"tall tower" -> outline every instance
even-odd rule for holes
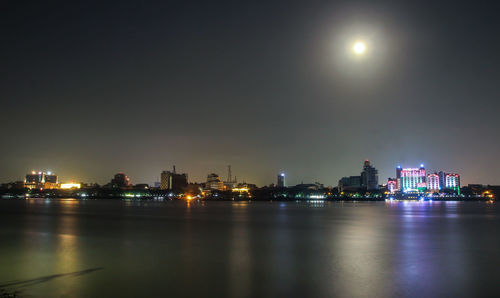
[[[378,171],[372,166],[371,165],[369,160],[365,160],[362,173],[361,174],[361,181],[362,187],[366,189],[367,190],[374,190],[378,189]]]
[[[283,173],[281,173],[277,175],[277,187],[285,187],[285,174]]]
[[[396,169],[396,187],[397,191],[402,191],[401,178],[401,174],[402,168],[399,164]]]

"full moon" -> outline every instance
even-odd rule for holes
[[[352,48],[355,54],[360,55],[362,55],[366,50],[366,46],[363,42],[357,41],[359,42],[354,43],[353,48]]]

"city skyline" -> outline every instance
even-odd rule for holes
[[[259,184],[247,179],[237,179],[237,176],[232,174],[231,169],[231,165],[226,166],[229,170],[227,179],[225,179],[223,174],[215,171],[207,172],[204,178],[197,180],[192,179],[187,171],[182,170],[178,173],[175,165],[172,165],[173,170],[162,170],[155,181],[144,181],[138,176],[135,181],[131,179],[129,174],[121,170],[111,175],[115,175],[125,174],[130,180],[129,184],[147,184],[152,187],[159,187],[163,189],[170,188],[172,183],[172,175],[176,175],[182,178],[187,183],[204,183],[206,176],[216,175],[221,183],[228,184],[243,183],[250,183],[262,186],[274,185],[278,186],[289,186],[298,185],[304,183],[320,183],[329,186],[336,187],[336,181],[332,183],[318,180],[310,181],[298,178],[292,179],[292,183],[288,182],[288,174],[284,171],[279,171],[275,177],[275,181],[263,184]],[[378,174],[378,168],[373,165],[370,160],[366,159],[363,163],[361,174],[358,178],[360,186],[370,189],[377,189],[379,185],[385,185],[389,181],[397,179],[401,169],[406,170],[418,170],[418,168],[407,167],[403,167],[399,164],[393,168],[395,175],[380,178]],[[26,174],[22,177],[35,176],[40,176],[39,181],[44,177],[52,175],[59,181],[60,177],[56,172],[37,169]],[[62,179],[63,182],[70,183],[80,182],[83,183],[96,183],[102,185],[109,183],[109,177],[106,181],[87,180],[83,180],[66,177]],[[457,173],[453,171],[432,168],[426,168],[422,162],[419,167],[427,170],[426,178],[428,175],[442,173]],[[0,181],[3,183],[13,182],[26,180],[26,178],[6,181]],[[462,179],[463,185],[468,184],[479,184],[492,185],[485,183],[463,183]],[[346,177],[339,176],[338,182]],[[295,183],[296,180],[301,182]],[[444,184],[441,180],[439,183]],[[373,174],[368,174],[372,172],[373,170]]]

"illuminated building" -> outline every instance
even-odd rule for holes
[[[43,181],[43,173],[41,172],[32,171],[31,173],[26,175],[25,179],[25,183],[42,183]]]
[[[419,168],[405,168],[401,169],[399,173],[396,173],[400,175],[401,187],[401,191],[406,192],[421,192],[425,191],[426,187],[426,173],[425,169],[423,165]]]
[[[62,183],[60,186],[61,189],[79,189],[81,188],[81,184],[79,183],[69,182],[71,183]]]
[[[443,171],[441,171],[438,173],[440,189],[443,191],[448,192],[453,192],[457,194],[460,194],[460,177],[458,174],[454,173],[447,173]]]
[[[43,182],[43,173],[41,172],[32,171],[31,173],[26,175],[24,183],[25,183],[25,187],[31,189],[36,188],[40,188],[43,186],[41,186]]]
[[[44,183],[43,188],[46,189],[55,189],[59,188],[58,180],[58,176],[53,173],[49,171],[50,172],[45,173],[44,178]]]
[[[186,173],[180,174],[176,173],[175,167],[174,165],[172,173],[171,171],[163,171],[161,174],[161,178],[160,189],[165,190],[171,190],[175,192],[179,192],[184,190],[188,183],[188,176]]]
[[[441,189],[439,175],[435,173],[431,174],[428,174],[426,183],[427,185],[427,190],[431,191],[432,192],[439,192]]]
[[[207,176],[207,180],[205,185],[205,189],[208,190],[217,190],[221,191],[224,190],[224,185],[220,178],[218,174],[212,173]]]
[[[33,171],[31,173],[26,175],[25,180],[25,187],[31,189],[35,188],[52,189],[58,188],[58,179],[57,175],[56,175],[51,172],[45,172],[37,171],[39,172]]]
[[[387,184],[387,189],[390,193],[394,193],[398,190],[397,185],[397,180],[392,178],[389,178]]]
[[[44,179],[45,183],[52,183],[57,184],[58,182],[58,176],[51,172],[47,172],[44,176]]]
[[[238,186],[234,188],[233,187],[232,192],[237,192],[241,194],[242,193],[249,193],[249,188],[245,186]]]
[[[277,175],[277,187],[285,187],[285,174],[283,173],[281,173]]]
[[[449,173],[445,175],[445,188],[453,191],[458,194],[460,194],[460,177],[458,174],[454,173]]]
[[[365,160],[362,173],[361,174],[361,186],[367,190],[377,190],[379,186],[378,185],[378,172],[374,167],[370,165],[370,161],[369,160]]]
[[[127,175],[126,175],[123,173],[117,173],[111,181],[111,186],[114,187],[121,188],[125,188],[130,186],[130,180]]]

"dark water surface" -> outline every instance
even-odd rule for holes
[[[500,205],[477,202],[311,203],[250,202],[141,202],[110,200],[58,200],[30,199],[26,200],[0,200],[0,288],[11,292],[20,291],[22,296],[37,297],[267,297],[444,297],[500,296]]]

